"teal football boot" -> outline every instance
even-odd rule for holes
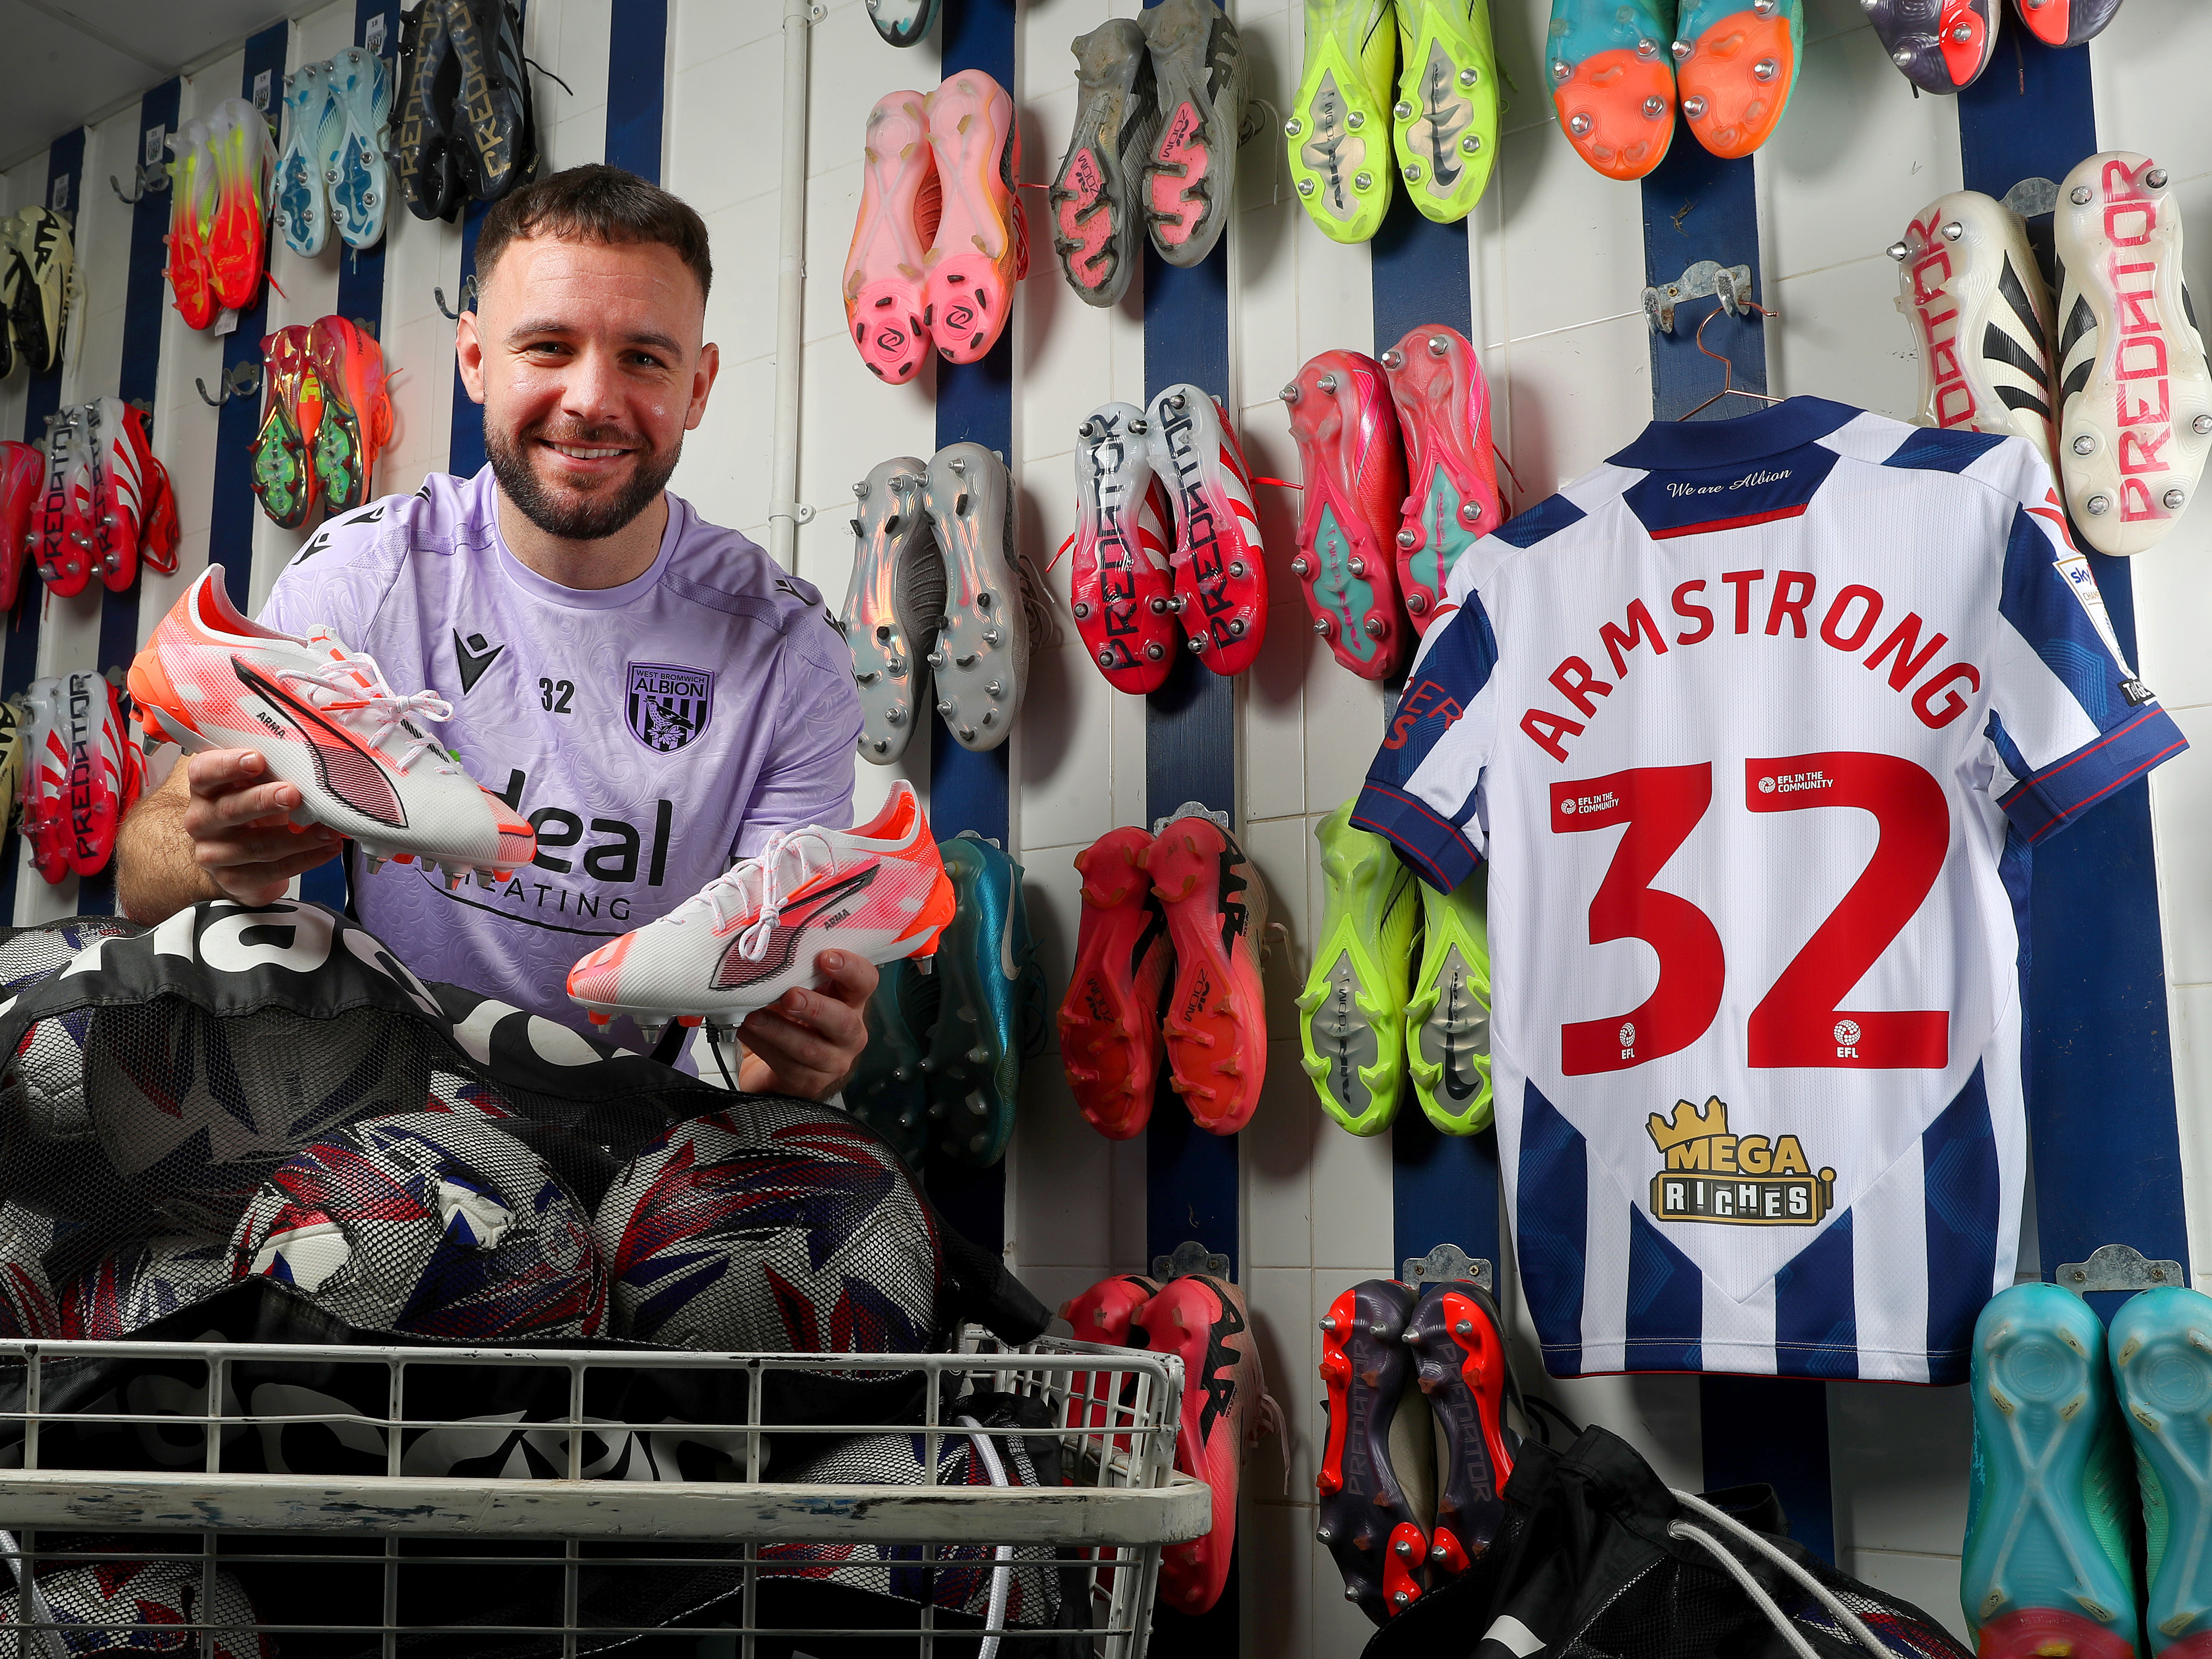
[[[957,902],[954,919],[941,937],[935,958],[939,1001],[933,1042],[921,1066],[927,1074],[929,1111],[943,1152],[956,1162],[980,1168],[998,1163],[1012,1133],[1024,1062],[1043,1052],[1048,1026],[1044,979],[1037,965],[1021,885],[1023,868],[995,843],[965,831],[939,847]]]
[[[1668,152],[1674,130],[1677,86],[1668,49],[1675,36],[1676,0],[1553,0],[1547,43],[1547,71],[1558,120],[1578,155],[1601,175],[1625,181],[1640,179],[1654,170]]]
[[[2212,1648],[2212,1298],[2195,1290],[2176,1286],[2147,1291],[2127,1302],[2114,1318],[2107,1340],[2124,1420],[2133,1440],[2146,1539],[2148,1596],[2144,1619],[2151,1654],[2194,1656]]]
[[[937,980],[920,970],[913,958],[902,958],[881,965],[878,987],[864,1010],[867,1044],[842,1094],[848,1110],[888,1140],[911,1167],[919,1170],[928,1145],[928,1106],[924,1066],[939,1001]]]
[[[1962,1553],[1961,1606],[1983,1659],[2133,1659],[2137,1621],[2125,1515],[2134,1494],[2102,1322],[2081,1299],[2052,1284],[2012,1285],[1988,1302],[1976,1322],[1971,1365],[1973,1459],[1968,1524]]]

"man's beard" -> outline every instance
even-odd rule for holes
[[[525,444],[514,446],[487,422],[484,430],[487,457],[504,495],[544,534],[566,541],[586,542],[610,538],[628,526],[660,495],[680,458],[681,441],[662,459],[650,451],[641,451],[632,480],[610,495],[556,495],[535,472]],[[589,437],[561,439],[576,447],[592,447]]]

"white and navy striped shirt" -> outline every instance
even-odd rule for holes
[[[1493,1062],[1502,1164],[1524,1289],[1552,1374],[1698,1370],[1934,1382],[1963,1381],[1974,1314],[2013,1275],[2024,1174],[2020,977],[2028,848],[2185,745],[2180,732],[2125,665],[2041,458],[2022,440],[1922,428],[1802,397],[1741,420],[1652,426],[1628,448],[1468,550],[1450,579],[1455,611],[1431,628],[1353,815],[1446,889],[1488,857]]]

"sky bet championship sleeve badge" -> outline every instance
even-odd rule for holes
[[[710,720],[714,677],[712,672],[679,665],[633,663],[627,665],[627,722],[631,733],[647,748],[661,754],[678,750],[704,733]]]

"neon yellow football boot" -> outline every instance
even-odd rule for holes
[[[1375,235],[1389,206],[1396,162],[1391,150],[1390,115],[1397,39],[1391,0],[1304,0],[1304,68],[1295,104],[1285,124],[1292,182],[1309,213],[1328,237],[1345,243],[1365,242]]]
[[[1463,221],[1481,196],[1491,174],[1498,139],[1498,87],[1487,0],[1395,0],[1401,46],[1397,100],[1393,108],[1393,143],[1400,175],[1419,212],[1436,222]]]
[[[1406,989],[1421,910],[1416,879],[1386,839],[1350,825],[1352,803],[1346,802],[1315,828],[1327,880],[1326,903],[1311,971],[1297,1002],[1304,1066],[1329,1115],[1354,1135],[1375,1135],[1387,1128],[1396,1114],[1407,1066]]]
[[[1490,969],[1486,924],[1487,865],[1478,867],[1449,896],[1419,882],[1424,912],[1425,941],[1420,966],[1407,1011],[1409,1065],[1418,1100],[1431,1121],[1445,1134],[1473,1134],[1491,1125],[1493,1102],[1490,1061]]]

